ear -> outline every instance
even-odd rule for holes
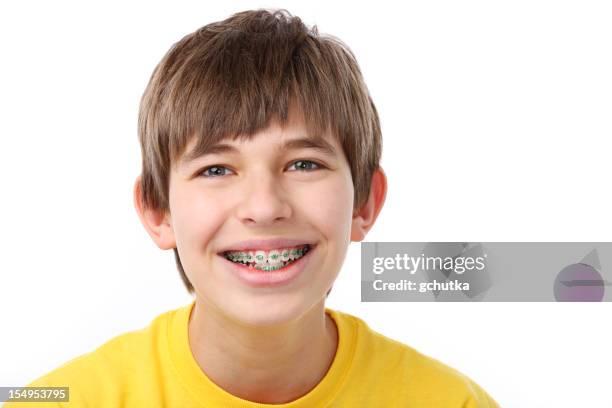
[[[144,227],[155,243],[160,249],[169,249],[176,248],[176,241],[174,236],[174,232],[172,227],[170,214],[145,208],[142,199],[141,180],[141,176],[138,176],[134,186],[134,204],[139,217]]]
[[[354,211],[351,230],[351,241],[358,242],[364,239],[367,233],[373,226],[384,204],[387,190],[387,183],[386,176],[382,168],[381,166],[373,173],[368,201],[359,209]]]

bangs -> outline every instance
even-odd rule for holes
[[[200,152],[224,139],[249,139],[256,133],[266,128],[274,121],[284,127],[288,122],[290,112],[301,115],[310,136],[316,138],[330,132],[343,141],[342,136],[353,132],[345,127],[353,122],[350,117],[352,98],[342,80],[348,73],[339,72],[339,67],[347,67],[346,63],[340,64],[334,59],[339,57],[324,44],[318,44],[307,37],[283,43],[272,33],[255,33],[234,30],[218,33],[208,40],[208,51],[203,55],[192,55],[168,81],[166,99],[160,103],[159,117],[170,120],[160,121],[158,134],[169,141],[169,149],[172,163],[176,163],[193,137],[197,138],[196,151]],[[205,30],[194,36],[201,42],[204,35],[212,35]]]

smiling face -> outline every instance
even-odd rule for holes
[[[264,325],[284,322],[298,318],[324,299],[341,268],[351,239],[354,191],[349,165],[340,145],[331,134],[324,135],[322,143],[313,143],[302,120],[292,120],[284,128],[274,123],[247,141],[224,140],[206,154],[190,161],[185,159],[196,143],[193,138],[181,160],[174,166],[170,178],[169,197],[170,213],[167,218],[184,269],[199,299],[231,319],[252,325]],[[286,248],[304,243],[312,244],[306,256],[291,268],[291,279],[282,279],[276,284],[254,284],[243,278],[269,272],[244,270],[223,256],[225,251],[238,248],[245,241],[257,240],[246,244],[242,251],[248,255],[247,249],[257,250],[267,239],[288,239],[294,242],[273,242],[266,249],[266,256],[273,247]]]

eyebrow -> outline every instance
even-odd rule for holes
[[[302,137],[303,138],[291,139],[285,142],[280,146],[279,150],[283,151],[303,149],[311,149],[316,150],[324,154],[332,156],[336,155],[336,149],[326,140],[322,138]],[[193,150],[180,161],[181,165],[186,165],[199,158],[206,155],[218,154],[229,153],[227,154],[239,153],[239,149],[232,145],[223,143],[218,143],[208,147],[204,151]]]

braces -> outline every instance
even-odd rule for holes
[[[265,255],[261,254],[251,255],[251,253],[243,252],[237,252],[239,253],[227,254],[226,253],[226,257],[230,260],[238,262],[247,262],[264,263],[266,259]],[[289,261],[289,255],[298,256],[303,256],[308,250],[307,246],[303,248],[288,250],[284,250],[282,254],[278,253],[274,253],[269,256],[270,260],[276,261],[280,256],[283,261]]]
[[[265,256],[260,253],[255,255],[250,252],[239,252],[231,254],[225,254],[225,257],[232,262],[241,263],[246,265],[251,263],[253,267],[259,270],[269,271],[281,269],[290,263],[302,257],[309,251],[310,247],[307,245],[301,248],[294,248],[290,250],[285,250],[281,253],[276,252],[269,255],[269,259],[272,261],[276,261],[281,257],[281,264],[277,265],[269,265]],[[291,254],[294,258],[289,258]]]

